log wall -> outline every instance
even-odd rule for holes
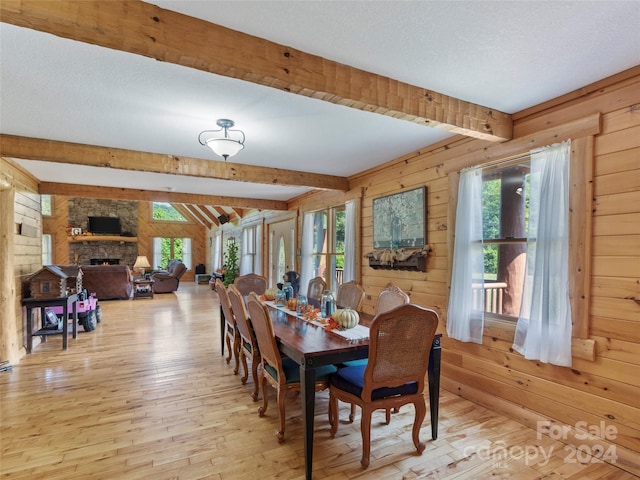
[[[580,244],[590,244],[592,253],[588,313],[588,338],[596,343],[595,361],[574,357],[572,368],[564,368],[525,359],[511,349],[513,334],[485,335],[483,344],[463,343],[444,337],[443,342],[443,386],[467,398],[510,415],[534,428],[547,421],[568,426],[561,440],[596,454],[596,443],[611,447],[618,457],[614,462],[633,473],[640,474],[640,288],[640,66],[619,75],[515,115],[515,140],[597,113],[601,113],[601,129],[594,142],[593,208],[590,238],[580,239]],[[409,293],[413,302],[436,309],[441,315],[440,332],[445,330],[451,250],[449,246],[449,203],[457,194],[449,188],[448,167],[464,156],[476,156],[481,161],[486,142],[458,138],[401,158],[351,179],[352,194],[362,188],[362,252],[372,251],[372,199],[423,185],[427,185],[428,243],[431,248],[426,273],[371,269],[364,261],[361,270],[361,281],[367,293],[364,310],[372,314],[378,291],[391,282]],[[318,208],[318,204],[341,203],[343,195],[331,197],[327,192],[315,197],[306,197],[291,205],[301,211]],[[603,438],[585,439],[578,429],[601,426],[602,422],[611,429]]]
[[[2,192],[0,203],[3,245],[1,256],[2,272],[1,298],[2,304],[0,326],[0,360],[9,360],[12,364],[26,353],[25,347],[26,339],[21,302],[23,281],[31,274],[41,268],[42,253],[41,240],[42,223],[40,213],[40,200],[37,180],[14,163],[4,158],[0,158],[0,188]]]

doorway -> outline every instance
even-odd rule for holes
[[[268,225],[269,231],[269,284],[275,287],[279,283],[283,281],[283,277],[287,271],[296,270],[295,254],[295,219],[293,218],[288,220],[272,223]]]

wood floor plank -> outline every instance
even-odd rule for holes
[[[208,286],[185,282],[175,294],[158,295],[148,300],[100,302],[104,319],[93,332],[80,332],[77,339],[69,339],[69,349],[63,352],[59,335],[50,337],[10,371],[0,373],[0,474],[7,479],[83,480],[87,479],[166,480],[264,480],[268,479],[297,480],[304,479],[302,412],[299,394],[286,394],[286,440],[279,444],[275,435],[278,422],[274,388],[268,389],[269,408],[265,417],[258,417],[259,402],[251,400],[253,388],[251,376],[245,386],[220,354],[219,310],[216,296]],[[565,445],[545,436],[538,440],[536,432],[516,422],[446,391],[441,391],[439,438],[431,441],[429,419],[425,420],[420,434],[427,447],[421,456],[415,451],[411,438],[414,408],[409,405],[393,416],[390,425],[384,425],[384,412],[374,412],[371,437],[371,464],[367,470],[361,469],[360,411],[351,425],[347,421],[349,406],[341,403],[341,421],[336,438],[330,439],[327,415],[328,391],[316,394],[314,478],[333,480],[404,479],[472,479],[493,478],[534,479],[626,479],[637,478],[607,463],[567,463]],[[522,449],[529,447],[553,453],[544,461],[527,457]],[[496,452],[505,450],[509,455],[499,459]]]

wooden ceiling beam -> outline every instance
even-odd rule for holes
[[[123,1],[37,1],[3,0],[0,4],[0,18],[4,22],[49,33],[74,40],[141,55],[162,61],[247,81],[369,112],[373,112],[480,139],[500,142],[512,139],[513,125],[511,115],[423,88],[364,71],[246,34],[143,2]]]
[[[198,208],[191,204],[182,204],[181,206],[187,210],[197,221],[203,225],[208,229],[212,229],[212,223],[206,219],[204,215],[200,212]]]
[[[199,204],[198,207],[209,221],[217,226],[220,226],[219,222],[216,217],[206,205]]]
[[[39,193],[59,195],[74,197],[95,198],[177,203],[202,204],[217,205],[221,204],[250,209],[281,210],[288,210],[287,202],[274,200],[196,194],[132,189],[81,185],[45,182],[39,184]]]
[[[309,187],[315,189],[349,191],[349,179],[343,177],[290,170],[184,157],[58,141],[0,134],[0,155],[5,157],[53,162],[132,171],[148,172],[232,181],[284,186]]]

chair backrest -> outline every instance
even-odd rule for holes
[[[172,271],[171,270],[170,275],[178,280],[179,280],[186,271],[187,269],[184,263],[183,263],[179,261],[178,262],[174,264]]]
[[[359,311],[361,308],[365,295],[365,290],[353,280],[342,284],[338,289],[336,301],[336,306],[343,308],[348,308]]]
[[[307,292],[307,298],[310,300],[314,300],[318,302],[321,300],[322,294],[327,288],[325,280],[321,277],[315,277],[309,281]]]
[[[267,278],[263,276],[252,273],[236,277],[234,284],[243,297],[249,295],[252,291],[259,295],[264,294],[267,289]]]
[[[215,290],[218,295],[221,306],[224,315],[225,321],[235,329],[236,322],[232,310],[229,297],[227,291],[222,282],[219,278],[216,278],[215,285]]]
[[[282,359],[276,341],[274,330],[271,321],[268,309],[260,300],[256,293],[250,293],[246,301],[249,314],[263,362],[265,362],[277,370],[279,383],[286,383],[286,379],[282,367]]]
[[[398,287],[394,285],[389,285],[388,287],[380,291],[376,307],[375,315],[386,312],[401,305],[410,303],[410,296],[407,294]]]
[[[429,354],[438,323],[439,317],[434,310],[421,307],[414,304],[405,304],[378,315],[373,319],[370,326],[369,359],[364,374],[364,384],[362,394],[362,399],[371,399],[371,392],[382,387],[397,387],[413,381],[417,384],[417,393],[423,393],[425,377],[428,365]]]
[[[239,333],[244,341],[250,343],[253,349],[255,349],[257,345],[255,338],[252,332],[243,296],[236,286],[232,284],[227,288],[227,292],[230,303],[231,309],[233,313]]]

